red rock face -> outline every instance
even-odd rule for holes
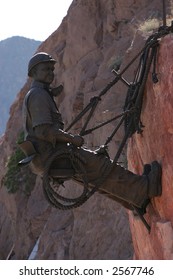
[[[142,117],[142,121],[145,126],[142,136],[137,134],[133,136],[128,145],[128,159],[129,169],[135,172],[142,172],[142,168],[143,164],[156,160],[160,162],[162,166],[162,182],[163,192],[161,197],[152,199],[151,203],[147,209],[147,213],[145,216],[151,227],[151,233],[149,234],[139,219],[130,214],[130,221],[135,253],[135,259],[173,259],[173,197],[173,189],[172,185],[173,179],[173,151],[172,147],[173,143],[173,94],[172,90],[173,86],[173,39],[172,35],[169,35],[160,41],[159,55],[157,65],[157,70],[159,82],[155,84],[152,83],[150,74],[147,83],[143,106]]]

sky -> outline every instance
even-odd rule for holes
[[[1,0],[0,5],[0,41],[8,38],[14,36],[20,36],[41,41],[45,40],[58,28],[61,23],[63,18],[66,16],[68,9],[72,2],[72,0],[10,0]]]

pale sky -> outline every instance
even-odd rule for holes
[[[0,0],[0,41],[13,36],[21,36],[32,39],[43,41],[49,36],[58,28],[61,23],[63,18],[66,16],[68,9],[71,4],[73,0]]]

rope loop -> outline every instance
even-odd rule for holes
[[[85,160],[79,153],[74,151],[73,149],[69,149],[68,151],[57,151],[49,157],[49,158],[46,165],[43,176],[43,188],[44,194],[49,203],[54,207],[62,210],[66,210],[76,208],[78,207],[88,200],[91,195],[98,189],[98,186],[92,188],[92,190],[89,189],[85,166]],[[68,198],[63,196],[58,193],[59,189],[59,187],[63,182],[63,180],[59,179],[57,180],[58,184],[56,186],[52,186],[51,183],[52,178],[49,175],[53,161],[58,159],[59,160],[63,159],[65,158],[70,160],[73,167],[75,171],[82,179],[83,185],[83,189],[82,194],[75,198]]]

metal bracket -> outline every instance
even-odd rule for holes
[[[111,72],[115,74],[115,75],[120,77],[120,79],[125,85],[129,87],[130,85],[130,83],[123,77],[122,77],[114,68]]]
[[[150,234],[151,228],[149,224],[148,224],[144,217],[139,208],[133,205],[133,207],[139,217],[144,225]]]

